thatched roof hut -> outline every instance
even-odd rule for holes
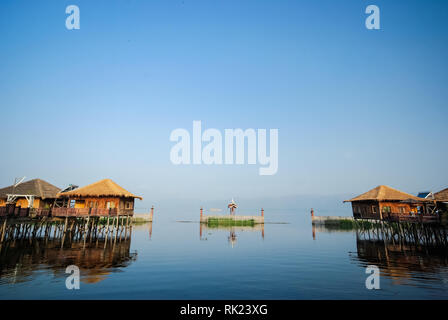
[[[390,219],[395,217],[408,216],[412,216],[418,213],[422,213],[426,212],[426,204],[430,202],[428,199],[420,198],[408,193],[400,191],[384,185],[381,185],[349,200],[345,200],[344,202],[351,202],[352,206],[353,216],[357,218],[376,219],[382,220],[384,218]]]
[[[34,179],[18,184],[15,188],[13,185],[0,189],[0,207],[5,207],[8,203],[13,204],[18,207],[39,208],[50,208],[53,204],[57,196],[61,189],[41,179]]]
[[[44,199],[53,199],[57,198],[57,196],[61,189],[43,180],[39,179],[34,179],[19,184],[15,189],[13,185],[0,189],[0,199],[6,199],[8,194],[25,195],[32,195],[37,198]]]
[[[381,185],[349,200],[345,200],[344,202],[369,201],[406,201],[411,200],[418,202],[424,202],[428,200],[414,196],[408,193],[400,191],[390,187],[383,185]]]
[[[438,192],[434,193],[434,200],[437,201],[444,202],[448,202],[448,188],[445,189]]]
[[[110,179],[104,179],[97,182],[91,184],[68,192],[60,193],[59,196],[62,197],[77,197],[81,198],[96,197],[106,197],[129,198],[135,198],[143,200],[143,198],[135,195],[126,190],[120,186]]]

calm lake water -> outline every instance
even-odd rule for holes
[[[312,229],[308,212],[280,211],[275,213],[267,212],[265,228],[236,228],[232,234],[230,229],[202,229],[202,236],[199,222],[176,222],[176,213],[156,212],[154,223],[133,227],[131,239],[104,248],[104,243],[91,243],[84,249],[81,243],[73,243],[61,249],[60,241],[18,241],[14,244],[3,244],[0,255],[0,299],[448,299],[448,252],[446,247],[401,246],[379,241],[368,241],[354,231],[332,231],[320,228]],[[81,272],[81,286],[79,290],[67,290],[65,284],[65,267],[71,264],[79,265]],[[366,275],[365,267],[372,264],[377,265],[381,269],[380,290],[368,290],[365,286]],[[268,222],[287,222],[278,224]]]

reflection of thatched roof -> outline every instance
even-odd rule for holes
[[[105,238],[99,239],[91,243],[82,241],[66,241],[64,247],[61,248],[61,239],[39,237],[31,239],[22,239],[12,242],[5,242],[0,257],[0,278],[6,280],[13,279],[17,282],[24,282],[33,279],[32,274],[36,271],[41,270],[44,265],[46,269],[54,271],[55,275],[66,277],[65,270],[68,265],[74,265],[78,266],[81,272],[81,280],[85,283],[95,283],[103,280],[110,274],[118,271],[128,266],[137,259],[137,253],[130,251],[131,242],[130,238],[105,246]]]
[[[410,194],[400,191],[384,185],[381,185],[356,197],[349,200],[345,200],[344,202],[365,201],[399,201],[414,200],[420,202],[424,202],[428,200],[419,198]]]
[[[0,198],[7,198],[7,194],[26,195],[34,195],[34,196],[42,199],[51,198],[56,198],[58,193],[61,189],[43,180],[39,179],[34,179],[21,183],[15,187],[11,186],[0,189]]]
[[[447,201],[448,203],[448,188],[445,189],[440,191],[436,193],[434,193],[434,199],[437,201]]]
[[[59,196],[72,197],[120,197],[137,198],[142,200],[142,197],[134,195],[123,188],[111,180],[109,179],[104,179],[94,183],[68,192],[60,193]]]

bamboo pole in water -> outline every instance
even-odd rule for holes
[[[4,240],[6,231],[7,219],[6,217],[5,220],[3,224],[2,231],[2,233],[0,242],[1,244]]]

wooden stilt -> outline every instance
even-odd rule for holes
[[[66,232],[67,228],[68,221],[68,217],[65,218],[64,229],[64,234]]]
[[[109,231],[109,226],[110,218],[108,215],[107,219],[107,223],[105,231],[108,233]]]
[[[7,222],[7,218],[6,217],[3,223],[2,231],[1,236],[0,243],[3,243],[5,237],[6,229]]]

